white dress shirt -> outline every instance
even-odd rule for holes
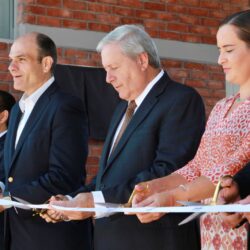
[[[135,102],[137,106],[134,112],[134,115],[142,103],[145,98],[153,87],[159,80],[159,79],[163,76],[164,72],[162,69],[157,75],[146,87],[143,91],[135,100]],[[101,191],[93,191],[92,193],[93,195],[94,203],[104,203],[105,201],[104,197]],[[125,118],[125,113],[119,124],[113,138],[112,145],[110,149],[110,152],[112,152],[112,150],[116,137],[117,137],[122,126],[122,124]],[[107,214],[100,212],[96,212],[95,218],[100,218],[105,217],[111,215],[109,214],[111,213]],[[100,206],[95,204],[95,207],[100,207]]]
[[[23,94],[23,95],[19,102],[19,106],[22,112],[22,117],[19,123],[17,131],[15,143],[15,147],[16,147],[19,140],[21,134],[34,107],[36,103],[41,96],[49,87],[54,81],[55,79],[53,75],[52,77],[39,88],[29,96],[28,96],[25,94]]]

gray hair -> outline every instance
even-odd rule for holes
[[[160,60],[156,46],[153,40],[145,31],[142,26],[134,25],[121,25],[116,28],[105,36],[98,44],[96,50],[99,52],[101,52],[104,46],[108,44],[115,43],[119,44],[124,54],[134,59],[139,53],[146,52],[148,55],[149,61],[149,65],[155,68],[160,68],[161,66]]]

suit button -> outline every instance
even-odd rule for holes
[[[9,183],[12,183],[14,179],[12,178],[14,177],[9,177],[8,180]]]

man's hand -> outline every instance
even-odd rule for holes
[[[5,207],[1,206],[0,207],[0,212],[3,212],[5,209]],[[3,196],[2,191],[0,194],[0,197],[2,200]]]
[[[53,205],[65,207],[81,207],[90,208],[94,207],[94,203],[92,194],[90,193],[81,193],[76,196],[73,199],[69,200],[64,196],[59,200],[52,197],[50,203],[51,209],[47,211],[46,215],[40,215],[48,222],[53,222],[73,220],[81,220],[94,216],[94,212],[88,212],[68,211],[56,210],[53,206]]]
[[[219,203],[221,204],[234,203],[240,200],[239,190],[238,185],[232,178],[233,177],[223,177],[221,181],[221,188],[222,188],[219,193],[218,200]]]
[[[221,204],[235,203],[240,200],[239,189],[237,183],[232,179],[234,178],[227,176],[229,177],[223,177],[221,181],[221,186],[222,188],[219,193],[218,199],[218,203]],[[243,214],[241,213],[220,213],[220,215],[225,224],[232,228],[236,228],[240,224],[243,219]]]

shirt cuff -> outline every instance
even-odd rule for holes
[[[105,200],[102,192],[100,191],[94,191],[92,192],[91,192],[93,196],[95,208],[102,207],[103,207],[102,205],[98,205],[95,203],[105,203]],[[95,215],[95,219],[97,219],[110,216],[112,214],[108,213],[100,212],[96,212]]]
[[[4,193],[5,188],[5,184],[2,182],[0,182],[0,187],[1,191],[0,189],[1,192],[0,193]]]

